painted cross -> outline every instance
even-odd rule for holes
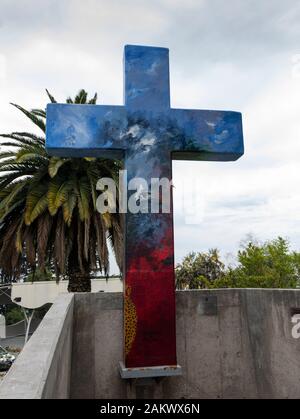
[[[175,109],[170,108],[169,67],[168,49],[130,45],[125,47],[124,59],[125,81],[125,106],[49,104],[47,108],[47,133],[46,146],[49,154],[67,157],[94,157],[123,158],[128,180],[138,177],[144,179],[151,190],[151,179],[172,178],[172,159],[194,160],[229,161],[238,159],[243,153],[243,142],[241,114],[237,112]],[[149,204],[151,193],[138,195],[141,212],[132,213],[128,212],[125,217],[125,311],[124,315],[125,351],[125,367],[171,366],[176,364],[175,303],[173,221],[172,204],[169,212],[145,212],[145,205]]]

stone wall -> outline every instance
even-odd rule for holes
[[[122,294],[116,293],[82,294],[68,295],[56,302],[37,330],[0,388],[0,398],[6,398],[9,392],[4,390],[13,385],[17,395],[23,394],[20,390],[20,384],[27,396],[43,397],[100,398],[122,398],[146,395],[157,398],[300,398],[300,339],[293,339],[291,316],[300,309],[300,290],[245,290],[177,291],[177,340],[178,362],[183,368],[183,376],[166,378],[155,383],[152,388],[135,385],[119,378],[118,364],[122,357],[123,340],[122,325]],[[54,310],[63,316],[63,320],[57,321],[57,333],[52,333]],[[39,356],[38,362],[33,362],[28,346]],[[48,372],[42,376],[38,371],[36,378],[33,371],[36,367]],[[42,345],[41,339],[46,339],[46,345]],[[48,351],[52,340],[52,352]],[[43,388],[42,377],[46,382]],[[62,305],[69,305],[64,310]]]

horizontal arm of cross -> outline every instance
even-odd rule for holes
[[[126,109],[122,106],[59,104],[47,104],[47,119],[46,148],[49,154],[64,157],[90,157],[121,158],[126,148],[123,134],[127,129]]]
[[[236,160],[244,154],[242,123],[242,116],[240,112],[224,111],[196,110],[175,109],[170,109],[170,117],[173,122],[173,125],[178,127],[178,138],[173,138],[171,147],[173,159],[187,160],[228,161]]]
[[[158,151],[164,149],[169,151],[174,159],[207,160],[225,161],[238,159],[243,153],[243,140],[241,114],[237,112],[175,109],[166,109],[158,112],[144,111],[130,111],[121,106],[50,104],[47,108],[47,149],[50,154],[59,155],[67,157],[90,157],[121,158],[126,150],[143,141],[140,131],[146,132],[152,138],[152,145]]]

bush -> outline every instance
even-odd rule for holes
[[[262,245],[251,240],[241,247],[237,255],[237,259],[238,263],[236,267],[225,267],[224,263],[220,260],[218,251],[214,250],[204,253],[192,253],[186,256],[181,264],[176,267],[176,284],[178,289],[221,288],[297,288],[300,284],[300,253],[295,252],[291,252],[288,240],[278,237],[277,239],[268,241]]]
[[[24,315],[22,311],[21,307],[11,306],[9,306],[6,313],[6,323],[7,325],[11,325],[21,321],[24,320]]]
[[[176,285],[177,289],[196,289],[207,288],[209,284],[224,277],[225,273],[225,265],[220,259],[219,253],[217,249],[211,249],[206,253],[198,253],[192,252],[186,256],[181,264],[177,265],[176,270]]]

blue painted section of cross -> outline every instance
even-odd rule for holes
[[[125,150],[136,146],[135,141],[128,142],[128,118],[135,112],[146,113],[148,118],[166,117],[177,126],[189,141],[185,143],[183,138],[171,137],[167,145],[170,152],[186,152],[193,153],[192,159],[228,161],[238,159],[243,153],[243,142],[241,116],[239,112],[174,109],[170,109],[169,64],[168,49],[163,48],[135,46],[125,46],[124,60],[125,74],[125,106],[89,105],[49,104],[47,108],[47,149],[50,154],[66,156],[89,156],[122,157]]]
[[[125,106],[49,104],[47,108],[47,133],[46,146],[49,154],[68,157],[92,157],[123,158],[129,181],[136,177],[141,177],[150,185],[152,177],[172,179],[172,159],[224,161],[236,160],[244,153],[241,114],[237,112],[175,109],[170,108],[169,65],[168,49],[163,48],[136,46],[126,46],[124,56],[125,80]],[[126,367],[140,367],[176,364],[174,266],[173,216],[172,211],[167,214],[163,213],[155,214],[148,213],[126,214],[125,231],[125,356]],[[131,314],[126,311],[130,306]]]

